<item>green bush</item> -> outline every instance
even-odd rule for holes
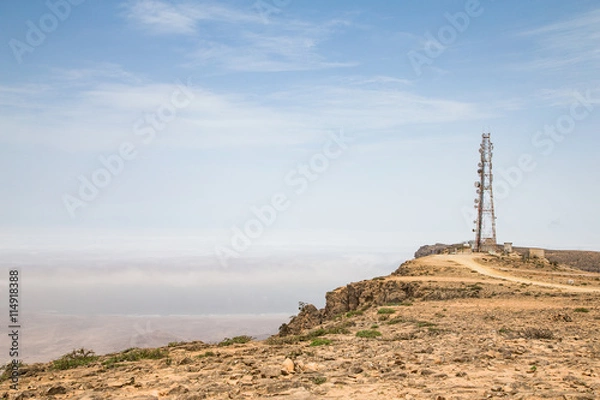
[[[214,352],[210,351],[206,351],[206,352],[197,356],[197,358],[204,358],[213,357],[217,355]]]
[[[365,313],[363,311],[359,310],[353,310],[346,313],[346,317],[350,318],[351,317],[357,316],[361,316]]]
[[[381,315],[386,315],[393,314],[397,311],[391,308],[380,308],[377,313]]]
[[[0,376],[0,382],[4,382],[6,380],[10,379],[12,374],[13,368],[13,363],[11,362],[7,362],[9,363],[5,364],[4,369],[1,375]],[[22,368],[26,365],[22,361],[18,361],[17,364],[19,371]]]
[[[586,313],[590,312],[590,310],[584,307],[579,307],[574,309],[574,312]]]
[[[396,317],[386,322],[386,324],[391,325],[397,324],[400,323],[407,322],[401,317]]]
[[[228,346],[235,344],[242,344],[250,342],[253,338],[249,336],[245,335],[241,335],[243,336],[238,336],[231,338],[226,338],[221,342],[217,345],[221,347]]]
[[[343,325],[341,326],[336,326],[329,328],[326,330],[326,334],[350,334],[350,331],[345,327],[347,326]]]
[[[101,364],[108,368],[112,368],[118,366],[118,363],[123,362],[129,361],[129,362],[142,360],[143,359],[160,359],[164,358],[168,356],[168,351],[160,349],[144,349],[134,348],[129,350],[128,350],[110,357]]]
[[[322,346],[327,345],[331,345],[332,341],[328,339],[320,338],[313,340],[310,345],[312,347]]]
[[[357,337],[364,338],[374,338],[382,336],[381,332],[380,332],[376,330],[361,330],[363,331],[358,331],[356,334]]]
[[[70,353],[64,355],[60,358],[53,361],[52,367],[57,370],[64,370],[74,368],[81,366],[85,366],[93,362],[97,361],[99,357],[95,355],[94,351],[82,348],[80,349],[74,350]]]
[[[310,339],[326,335],[328,332],[323,328],[319,328],[317,329],[309,332],[305,335],[306,339],[304,340],[310,340]]]
[[[302,337],[298,335],[291,335],[287,336],[272,336],[267,339],[266,342],[269,345],[286,345],[295,344],[301,341]]]

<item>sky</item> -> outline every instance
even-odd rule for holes
[[[34,0],[0,3],[0,233],[4,264],[40,268],[67,268],[72,281],[92,285],[96,276],[88,268],[117,268],[118,260],[161,260],[161,267],[182,266],[170,287],[201,281],[207,287],[218,281],[278,285],[290,281],[320,290],[377,272],[390,272],[422,244],[472,240],[474,187],[482,132],[492,133],[498,241],[549,248],[600,250],[600,198],[598,161],[600,112],[600,2],[581,0],[568,1],[357,1],[268,0],[198,1],[135,0],[128,1]],[[140,276],[124,272],[117,280],[155,284],[163,279],[140,268]],[[53,284],[40,275],[30,285],[46,290]],[[282,293],[256,308],[273,310]],[[298,273],[298,264],[311,266],[311,272]]]

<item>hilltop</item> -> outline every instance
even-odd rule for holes
[[[495,398],[540,399],[544,398],[595,399],[600,393],[600,306],[600,275],[545,260],[525,260],[518,256],[462,255],[440,254],[423,257],[406,262],[390,275],[348,284],[326,294],[326,306],[320,310],[310,304],[302,304],[299,314],[283,325],[278,334],[264,341],[255,341],[243,336],[225,340],[219,344],[175,343],[156,349],[131,349],[120,353],[98,356],[92,353],[76,352],[52,363],[23,366],[19,393],[9,391],[9,381],[1,382],[0,393],[10,399],[44,398],[90,400],[98,399],[177,400],[215,399],[436,399]]]
[[[544,249],[546,260],[554,264],[559,264],[586,271],[595,272],[600,272],[600,252],[594,251],[570,250],[562,250]],[[432,245],[423,245],[415,252],[414,257],[418,258],[430,255],[439,254],[447,254],[464,249],[463,243],[450,245],[439,243]],[[526,257],[529,248],[525,247],[514,247],[514,253],[522,257]]]

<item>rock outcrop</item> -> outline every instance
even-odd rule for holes
[[[421,246],[415,253],[413,257],[418,258],[424,257],[435,254],[440,254],[450,247],[450,245],[443,244],[439,243],[437,243],[433,245],[425,245]]]
[[[326,294],[326,307],[320,310],[311,304],[304,306],[300,313],[287,324],[283,324],[279,330],[279,334],[283,336],[300,333],[342,314],[367,307],[401,302],[413,297],[419,288],[419,283],[405,282],[393,280],[374,279],[349,284]]]
[[[362,310],[372,307],[409,302],[416,299],[429,300],[446,300],[458,298],[471,298],[488,297],[489,293],[480,286],[474,286],[466,289],[459,283],[442,286],[425,284],[421,282],[412,282],[392,278],[396,276],[407,276],[415,273],[411,268],[413,261],[404,262],[390,277],[381,277],[349,284],[326,293],[326,304],[324,308],[319,310],[312,304],[305,305],[297,316],[293,317],[289,323],[281,325],[279,332],[280,336],[296,335],[351,311]]]
[[[420,285],[412,282],[405,282],[394,280],[382,280],[376,279],[374,280],[364,281],[347,285],[326,294],[326,306],[322,311],[324,318],[331,319],[340,314],[366,307],[395,303],[399,303],[414,296]]]
[[[279,329],[279,333],[281,336],[285,336],[293,334],[298,334],[305,330],[311,329],[311,328],[320,324],[324,321],[324,314],[322,310],[318,310],[313,304],[305,304],[302,308],[297,316],[293,317],[289,323],[282,324]]]

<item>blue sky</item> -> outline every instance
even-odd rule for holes
[[[505,187],[497,202],[498,238],[524,245],[600,250],[598,168],[600,105],[600,51],[600,3],[593,1],[282,1],[55,1],[1,2],[0,7],[0,181],[2,185],[0,229],[17,247],[35,235],[68,246],[85,236],[93,244],[97,235],[202,236],[208,253],[225,247],[243,258],[251,250],[233,248],[234,226],[241,229],[256,216],[251,209],[271,204],[274,195],[283,194],[286,206],[250,240],[251,246],[362,246],[390,250],[438,241],[453,242],[472,238],[467,211],[472,208],[480,134],[489,128],[495,147],[496,180]],[[111,180],[86,202],[78,194],[82,177],[90,182],[94,175]],[[340,135],[350,138],[338,157],[323,156],[324,146]],[[319,167],[301,191],[289,181],[305,179],[298,168],[312,161]],[[116,173],[105,177],[99,157],[113,160],[123,149],[130,159],[112,164]],[[527,172],[518,163],[525,154]],[[561,131],[551,136],[546,126]]]

